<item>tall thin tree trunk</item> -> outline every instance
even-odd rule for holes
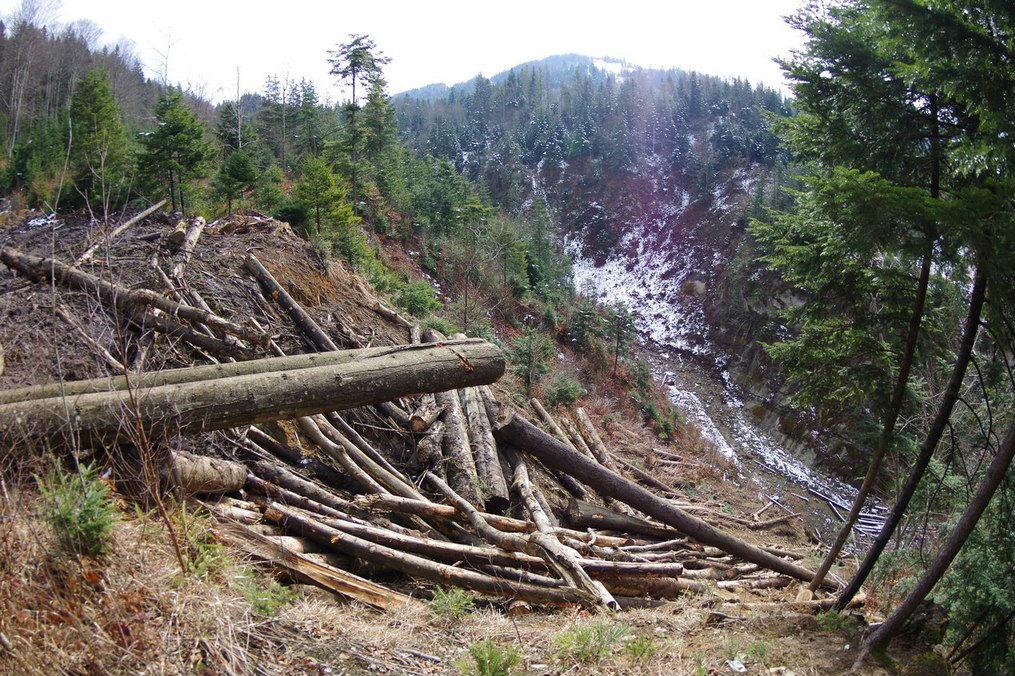
[[[902,405],[920,332],[933,255],[933,241],[931,241],[923,259],[916,295],[901,360],[898,374],[879,440],[865,477],[859,489],[845,523],[841,527],[833,544],[808,587],[809,592],[817,590],[847,541],[879,473],[886,452],[892,441],[895,427]]]
[[[170,169],[168,173],[169,180],[170,194],[170,198],[172,205],[172,209],[175,213],[176,209],[176,203],[177,205],[175,183],[173,171]]]
[[[945,573],[976,525],[1006,474],[1015,452],[1015,424],[1013,424],[978,486],[976,492],[936,557],[907,596],[891,616],[874,631],[864,642],[857,661],[861,662],[870,650],[884,647],[904,625]]]
[[[977,337],[987,283],[986,258],[981,255],[978,262],[961,343],[949,381],[916,461],[901,492],[874,543],[855,574],[838,598],[836,605],[836,610],[843,610],[860,589],[900,522],[940,441],[958,397]]]

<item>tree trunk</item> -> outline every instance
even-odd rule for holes
[[[982,257],[978,262],[961,342],[952,373],[919,454],[903,488],[876,539],[854,575],[840,595],[835,608],[842,610],[860,589],[900,522],[912,498],[946,428],[955,403],[958,398],[966,371],[976,342],[987,283],[986,261]]]
[[[674,528],[704,544],[712,545],[728,553],[777,572],[807,581],[814,577],[811,571],[783,560],[748,543],[719,530],[699,519],[690,515],[625,478],[614,473],[590,459],[580,455],[518,416],[512,416],[495,430],[495,436],[536,457],[549,466],[573,476],[605,496],[612,497]]]
[[[675,538],[679,533],[671,529],[656,525],[644,519],[615,512],[607,508],[598,506],[583,500],[571,499],[569,503],[566,518],[570,526],[576,529],[585,529],[590,528],[638,534],[653,538],[666,540]]]
[[[478,477],[484,490],[484,506],[487,512],[504,513],[510,505],[510,499],[506,482],[491,429],[491,424],[477,388],[468,388],[464,390],[465,414]]]
[[[456,492],[477,507],[482,504],[479,488],[479,480],[474,458],[469,445],[467,430],[457,391],[435,392],[435,400],[444,410],[442,418],[445,428],[443,439],[444,467],[448,482]]]
[[[575,416],[578,423],[578,430],[584,438],[593,454],[600,463],[615,473],[620,473],[612,459],[609,451],[596,430],[591,420],[582,407],[576,407]]]
[[[103,243],[109,243],[120,234],[164,206],[167,200],[163,199],[155,204],[134,216],[107,233],[102,239],[91,246],[75,260],[73,264],[76,268],[80,266],[91,258]]]
[[[183,279],[184,271],[192,256],[198,241],[206,225],[204,218],[199,216],[193,220],[187,230],[177,261],[174,265],[172,272],[172,277],[179,281]]]
[[[840,529],[831,547],[807,589],[812,593],[819,587],[847,541],[878,475],[885,455],[894,435],[894,430],[902,405],[919,336],[932,262],[933,242],[931,247],[924,255],[914,304],[898,373],[878,444],[867,471],[845,522]]]
[[[173,454],[176,479],[183,495],[206,494],[222,494],[236,492],[244,486],[248,472],[245,466],[236,462],[178,451]]]
[[[974,495],[935,558],[896,610],[865,640],[857,661],[859,664],[870,650],[885,647],[913,614],[945,573],[979,520],[1006,474],[1015,453],[1015,424],[1012,424],[1004,440],[979,484]]]
[[[259,332],[242,327],[219,316],[194,307],[175,302],[149,289],[132,290],[99,278],[58,261],[20,252],[9,247],[0,248],[0,262],[27,276],[38,280],[53,281],[60,285],[96,294],[100,299],[125,311],[131,311],[149,306],[157,308],[171,315],[205,325],[228,334],[249,339],[259,344],[263,343],[265,337]]]
[[[0,391],[0,404],[62,396],[70,396],[135,388],[145,388],[173,384],[179,384],[261,373],[280,372],[345,364],[433,346],[417,346],[401,345],[305,354],[181,368],[152,372],[51,384]],[[475,344],[482,341],[470,339],[464,343],[451,340],[448,344],[453,347],[464,344]]]
[[[168,432],[206,431],[368,405],[415,393],[490,383],[502,376],[505,362],[499,348],[482,342],[462,347],[426,346],[410,352],[395,353],[366,360],[298,371],[298,377],[290,371],[265,373],[133,390],[85,394],[72,398],[58,397],[0,405],[0,432],[12,439],[24,434],[50,434],[78,430],[94,437],[114,438],[123,433],[123,422],[139,423]]]
[[[430,400],[423,404],[412,413],[409,420],[409,426],[412,432],[418,434],[424,434],[430,427],[443,413],[445,409],[436,405],[436,401]]]

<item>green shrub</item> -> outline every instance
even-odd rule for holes
[[[199,515],[187,512],[182,508],[173,517],[174,532],[179,541],[187,573],[200,578],[209,578],[218,576],[231,563],[226,548],[214,540],[209,520]]]
[[[107,554],[112,547],[111,532],[117,520],[114,505],[110,498],[109,487],[100,479],[96,465],[82,466],[77,473],[67,472],[61,467],[54,468],[47,477],[39,482],[42,499],[42,517],[49,525],[61,546],[68,552],[95,557]]]
[[[465,674],[473,674],[477,676],[509,676],[515,668],[521,664],[522,660],[521,655],[514,646],[499,646],[490,640],[484,640],[471,644],[468,649],[471,662],[466,660],[459,664],[459,669]]]
[[[451,588],[447,590],[439,587],[429,603],[429,610],[434,616],[445,619],[452,623],[456,623],[475,608],[475,601],[473,596],[459,588]]]
[[[442,305],[431,285],[423,280],[419,282],[409,282],[403,285],[395,297],[395,303],[417,318],[426,318],[441,308]]]
[[[453,323],[439,316],[432,316],[425,319],[422,323],[422,327],[432,329],[441,333],[446,336],[450,336],[461,331],[459,327]]]
[[[769,641],[762,639],[754,641],[747,646],[746,653],[747,657],[753,660],[764,663],[768,661],[769,655]]]
[[[592,625],[575,627],[556,634],[553,639],[557,658],[561,660],[568,660],[583,664],[598,663],[613,654],[616,644],[626,637],[630,633],[630,628],[621,624],[599,623]]]
[[[269,576],[260,581],[255,578],[255,572],[248,568],[243,568],[237,574],[233,581],[232,586],[240,590],[256,614],[266,617],[272,617],[282,606],[294,601],[298,595],[289,588],[281,584],[275,579]]]
[[[824,631],[830,632],[849,633],[855,625],[848,615],[831,609],[830,611],[818,614],[816,618],[819,627]]]
[[[654,641],[650,637],[640,636],[636,636],[625,644],[623,652],[631,661],[640,664],[647,662],[657,651],[657,647]]]
[[[549,361],[554,354],[555,348],[551,340],[545,335],[533,329],[529,329],[521,336],[514,339],[508,351],[508,356],[511,363],[511,369],[522,379],[527,393],[531,393],[532,387],[550,370]]]
[[[558,374],[549,384],[545,386],[545,396],[548,403],[552,406],[564,405],[565,406],[570,406],[576,403],[580,398],[586,394],[585,390],[577,380],[571,376],[566,374]]]

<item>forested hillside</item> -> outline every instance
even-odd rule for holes
[[[249,361],[304,348],[404,349],[421,374],[442,367],[452,374],[418,397],[420,380],[403,379],[387,396],[359,397],[353,426],[325,417],[330,393],[317,388],[314,409],[283,376],[270,393],[231,402],[269,420],[276,392],[302,417],[248,444],[249,421],[227,407],[216,411],[215,452],[249,465],[303,437],[327,454],[289,455],[289,466],[320,481],[284,479],[308,495],[267,491],[301,505],[330,500],[323,515],[387,541],[473,570],[393,555],[402,573],[494,589],[506,580],[535,597],[615,610],[613,592],[632,605],[701,594],[695,628],[736,621],[757,600],[802,614],[828,611],[810,630],[850,636],[825,666],[881,653],[908,628],[919,638],[894,644],[922,671],[932,668],[1004,673],[1015,666],[1015,534],[1010,464],[1015,451],[1015,212],[1012,201],[1015,11],[995,3],[861,0],[809,4],[789,20],[805,43],[781,62],[791,95],[744,81],[568,53],[456,84],[435,84],[390,96],[384,50],[367,35],[351,34],[321,56],[343,94],[340,102],[326,101],[308,78],[269,75],[262,88],[216,104],[143,68],[127,41],[110,48],[87,21],[61,26],[40,2],[28,0],[0,26],[0,241],[3,312],[0,376],[10,388],[71,376],[123,375],[126,386],[93,399],[126,411],[135,374],[174,365],[241,374]],[[674,401],[654,376],[688,362],[728,409],[790,441],[840,474],[846,498],[799,482],[769,489],[753,475],[775,469],[752,456],[724,458]],[[47,463],[39,501],[86,487],[86,499],[113,508],[96,467],[56,462],[45,438],[22,480]],[[68,421],[50,395],[0,402],[0,441],[35,411],[53,433]],[[62,320],[95,360],[66,359],[38,331],[57,325],[62,285],[79,316]],[[258,515],[327,546],[342,538],[270,502],[253,507]],[[183,573],[208,543],[163,511],[162,519]],[[710,633],[696,671],[735,669],[746,653]],[[137,413],[136,428],[97,408],[102,434],[157,428],[158,415]],[[474,598],[430,585],[425,592],[449,614],[469,613]],[[387,498],[419,502],[395,523],[368,511]],[[597,663],[542,644],[538,649],[561,665]],[[149,350],[154,332],[173,336],[157,364]],[[249,481],[245,464],[232,493],[264,485]],[[193,401],[172,392],[169,408],[187,411]],[[539,450],[541,457],[532,483],[524,459]],[[500,656],[499,644],[477,641],[472,648]],[[732,537],[691,512],[739,530]],[[207,224],[205,259],[192,257]],[[195,413],[182,431],[206,433]],[[455,461],[474,464],[460,484]],[[538,493],[540,480],[553,487],[555,502]],[[499,514],[513,504],[525,523]],[[496,393],[480,390],[507,372]],[[760,646],[751,665],[769,668]],[[747,452],[760,436],[738,435]],[[137,235],[112,240],[141,221]]]

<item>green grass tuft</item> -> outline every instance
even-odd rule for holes
[[[631,630],[628,626],[620,624],[599,623],[592,625],[575,627],[556,634],[553,639],[558,659],[584,664],[598,663],[612,655],[616,645],[628,635]]]

